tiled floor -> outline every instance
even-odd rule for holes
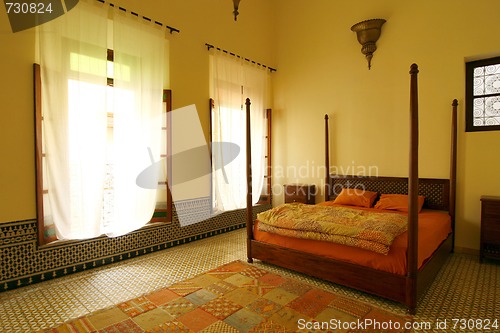
[[[244,228],[235,231],[172,248],[119,263],[84,272],[71,275],[11,291],[0,293],[0,329],[2,333],[22,333],[55,326],[70,319],[137,297],[214,268],[234,260],[246,260],[246,236]],[[480,265],[476,257],[467,255],[453,254],[443,268],[428,292],[419,304],[416,320],[435,320],[439,318],[495,318],[500,319],[500,264],[489,262]],[[398,304],[329,283],[256,261],[255,264],[268,270],[275,271],[284,276],[294,277],[323,288],[362,300],[399,314],[405,314],[405,309]]]
[[[142,295],[155,290],[237,259],[244,259],[245,249],[245,242],[242,230],[233,232],[179,246],[119,263],[56,279],[11,291],[0,293],[0,332],[5,333],[29,332],[34,330],[53,326],[68,320]]]

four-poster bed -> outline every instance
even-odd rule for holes
[[[418,98],[417,83],[418,65],[412,64],[410,72],[410,136],[409,177],[366,177],[331,175],[327,171],[325,187],[325,201],[334,200],[342,188],[360,188],[380,194],[407,194],[407,231],[397,236],[387,255],[328,242],[299,239],[263,232],[258,226],[261,221],[253,221],[251,196],[250,139],[250,100],[246,102],[247,120],[247,183],[248,187],[247,206],[247,249],[248,263],[256,259],[290,269],[399,302],[407,306],[409,313],[415,313],[418,299],[430,285],[453,249],[454,237],[456,154],[456,123],[457,99],[452,102],[452,133],[450,175],[450,179],[418,179]],[[326,170],[329,171],[329,149],[328,116],[325,116],[325,154]],[[351,251],[357,252],[356,256],[361,259],[352,260],[345,254]],[[425,196],[424,208],[420,214],[419,196]],[[434,213],[441,222],[427,217]],[[425,244],[434,242],[433,248],[425,248]],[[429,229],[425,234],[422,229]],[[400,263],[394,265],[394,260]]]

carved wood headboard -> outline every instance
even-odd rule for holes
[[[334,200],[343,188],[356,188],[376,192],[380,194],[408,194],[408,178],[400,177],[379,177],[357,176],[348,176],[331,174],[329,178],[330,182],[328,188],[327,200]],[[442,179],[420,178],[418,195],[425,196],[424,208],[448,211],[450,203],[450,183],[449,179]]]

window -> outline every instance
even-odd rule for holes
[[[106,235],[113,237],[122,235],[141,227],[150,221],[165,221],[172,216],[167,216],[169,195],[166,184],[166,166],[161,157],[167,156],[168,125],[166,112],[170,107],[170,93],[162,89],[165,42],[164,31],[130,17],[116,10],[100,4],[83,2],[79,7],[60,18],[39,27],[40,66],[35,66],[37,162],[37,212],[40,245],[44,243],[56,234],[58,239],[83,239]]]
[[[466,132],[479,131],[500,130],[500,57],[485,59],[466,63]]]
[[[270,141],[270,112],[267,107],[269,92],[269,73],[266,69],[243,60],[221,51],[214,50],[210,57],[210,65],[211,109],[211,127],[212,157],[212,205],[215,213],[242,208],[246,207],[246,137],[245,133],[246,123],[245,101],[247,97],[251,100],[252,171],[252,203],[270,202],[270,145],[266,144]],[[235,149],[225,147],[218,150],[213,148],[221,147],[215,143],[232,143],[239,147],[239,153],[235,155]]]

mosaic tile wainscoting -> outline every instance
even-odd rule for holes
[[[0,224],[0,256],[1,260],[0,283],[0,292],[90,269],[197,240],[240,228],[245,227],[245,210],[227,212],[205,219],[201,222],[188,224],[190,218],[201,221],[204,213],[209,211],[210,203],[209,197],[200,199],[177,202],[174,206],[173,221],[167,224],[159,223],[147,226],[141,229],[123,236],[114,238],[103,237],[77,242],[64,242],[39,247],[36,240],[37,229],[35,220],[19,221]],[[254,210],[254,214],[269,209],[271,205],[259,205]],[[180,217],[183,222],[181,227],[179,221]]]

